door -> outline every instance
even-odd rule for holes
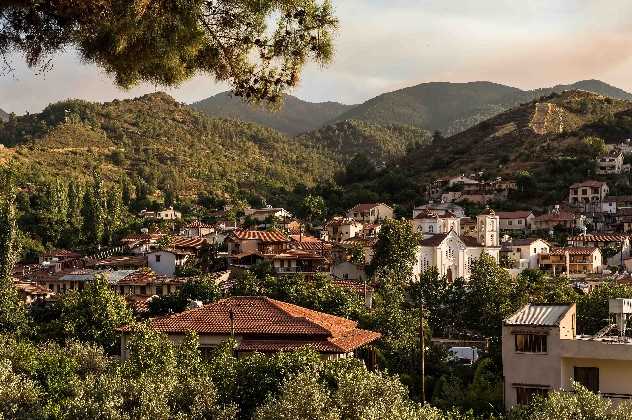
[[[599,392],[599,368],[593,367],[579,367],[575,366],[574,369],[574,380],[591,391],[596,393]]]
[[[452,283],[453,281],[453,274],[451,266],[447,271],[447,279],[448,283]]]

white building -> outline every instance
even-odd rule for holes
[[[147,255],[148,263],[149,267],[157,274],[167,276],[172,276],[175,274],[177,267],[180,267],[184,265],[192,254],[190,252],[174,249],[166,249],[162,250],[158,250],[151,252]]]
[[[347,213],[347,218],[351,218],[364,223],[369,223],[373,224],[388,219],[392,219],[394,215],[394,209],[383,203],[368,203],[366,204],[358,204],[352,208]]]
[[[576,305],[527,305],[504,321],[502,331],[502,350],[505,406],[507,410],[518,404],[528,404],[534,396],[543,395],[555,390],[571,390],[572,381],[578,382],[589,390],[600,394],[601,398],[609,398],[615,402],[632,399],[632,342],[621,333],[622,327],[632,311],[632,301],[625,299],[611,299],[609,303],[610,321],[604,321],[604,328],[595,336],[578,335],[576,329]],[[615,329],[616,335],[609,334]]]
[[[460,230],[460,219],[450,212],[448,211],[441,213],[426,211],[417,213],[412,220],[413,229],[425,237],[429,235],[431,236],[437,233],[444,233],[453,230],[458,233]]]
[[[528,239],[512,239],[506,242],[503,242],[500,253],[508,258],[509,260],[514,262],[513,268],[521,271],[525,269],[539,269],[539,255],[544,254],[548,254],[550,251],[550,245],[544,240],[537,238],[530,238]]]
[[[451,226],[447,232],[442,231],[432,235],[426,234],[417,251],[416,263],[413,269],[413,276],[418,277],[424,271],[432,267],[436,267],[440,275],[445,276],[450,282],[461,277],[467,280],[470,276],[472,265],[483,253],[487,253],[497,261],[499,261],[499,219],[492,210],[488,209],[477,217],[476,238],[467,236],[459,236],[458,231]]]
[[[363,229],[363,224],[355,219],[340,217],[339,216],[333,218],[325,224],[325,228],[323,232],[327,234],[322,238],[323,240],[340,242],[359,236]]]
[[[532,223],[535,218],[535,216],[532,211],[525,211],[496,212],[500,222],[500,230],[523,231],[530,230]]]
[[[600,156],[597,160],[597,168],[596,173],[600,175],[615,174],[621,174],[624,170],[624,156],[621,150],[616,148],[609,151],[606,155]],[[629,171],[629,165],[626,170]]]

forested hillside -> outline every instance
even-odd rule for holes
[[[210,116],[236,119],[255,123],[272,128],[289,135],[296,135],[317,129],[353,107],[335,102],[314,103],[301,100],[291,95],[285,95],[281,108],[277,110],[272,110],[265,107],[246,103],[242,98],[236,97],[229,92],[224,92],[192,104],[193,108]]]
[[[0,151],[0,162],[13,165],[25,182],[52,175],[83,179],[90,177],[93,169],[99,169],[105,179],[111,180],[126,176],[134,181],[140,177],[151,189],[172,190],[185,195],[205,191],[217,196],[247,196],[255,193],[265,195],[269,190],[290,189],[299,184],[311,185],[331,178],[340,167],[328,151],[296,139],[290,139],[272,129],[233,120],[211,119],[174,100],[166,94],[158,93],[131,100],[117,101],[101,104],[82,101],[67,101],[51,105],[42,112],[16,118],[0,126],[0,143],[10,147]]]

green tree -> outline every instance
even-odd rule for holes
[[[87,284],[83,291],[72,291],[65,293],[59,301],[60,309],[59,321],[65,338],[69,339],[73,338],[83,341],[94,342],[104,347],[108,352],[113,353],[118,350],[117,345],[119,334],[117,328],[132,322],[133,318],[124,298],[118,295],[111,289],[107,279],[98,275],[94,280]]]
[[[121,229],[123,222],[123,213],[124,209],[121,190],[115,185],[110,188],[107,194],[105,218],[107,222],[104,227],[104,235],[109,245],[112,244],[116,233]]]
[[[414,231],[410,223],[404,220],[387,219],[383,224],[378,236],[378,240],[376,245],[373,259],[367,270],[371,275],[379,269],[396,269],[408,273],[412,278],[412,269],[415,262],[416,254],[416,250],[421,238]]]
[[[594,334],[607,324],[609,317],[609,307],[608,303],[609,299],[618,298],[632,298],[632,287],[614,282],[608,282],[606,281],[594,288],[591,293],[581,296],[577,303],[577,328],[579,333],[586,334]]]
[[[76,182],[75,180],[71,180],[68,187],[68,209],[67,218],[69,226],[73,231],[76,235],[77,230],[79,230],[81,226],[81,212],[83,204],[83,195],[84,193],[81,185]]]
[[[0,332],[23,332],[27,325],[26,313],[22,302],[14,285],[13,276],[13,270],[18,258],[20,252],[19,247],[19,233],[16,221],[15,196],[14,188],[11,183],[6,189],[5,196],[0,199]]]
[[[302,205],[302,210],[311,226],[314,221],[322,221],[325,216],[327,211],[326,206],[324,199],[320,196],[315,196],[310,194],[306,196],[303,200]]]
[[[106,219],[106,198],[103,183],[99,174],[96,171],[93,176],[94,178],[92,186],[88,189],[84,195],[82,214],[83,221],[82,226],[83,233],[85,240],[94,245],[101,244],[104,236]]]
[[[28,65],[46,68],[49,56],[71,47],[77,50],[85,62],[93,62],[114,76],[118,85],[128,88],[142,82],[170,86],[176,86],[198,73],[208,74],[215,79],[232,83],[237,94],[252,99],[277,100],[284,90],[297,84],[302,67],[309,59],[322,63],[328,62],[333,54],[331,36],[337,25],[329,2],[303,1],[276,1],[254,2],[243,0],[228,2],[210,2],[194,0],[173,3],[169,2],[108,1],[88,0],[76,3],[63,1],[45,2],[28,0],[5,3],[0,7],[3,23],[0,39],[0,53],[6,56],[16,50],[25,55]]]

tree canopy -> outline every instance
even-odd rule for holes
[[[296,85],[302,68],[309,59],[326,64],[333,56],[332,35],[338,24],[328,0],[322,3],[312,0],[189,0],[169,1],[123,0],[56,0],[43,2],[36,0],[8,0],[0,6],[0,52],[6,57],[15,50],[23,54],[28,65],[43,70],[49,69],[51,56],[71,47],[77,50],[85,61],[94,63],[113,76],[118,85],[128,88],[143,82],[173,87],[199,73],[203,73],[232,84],[236,94],[254,100],[278,101],[285,90]]]

